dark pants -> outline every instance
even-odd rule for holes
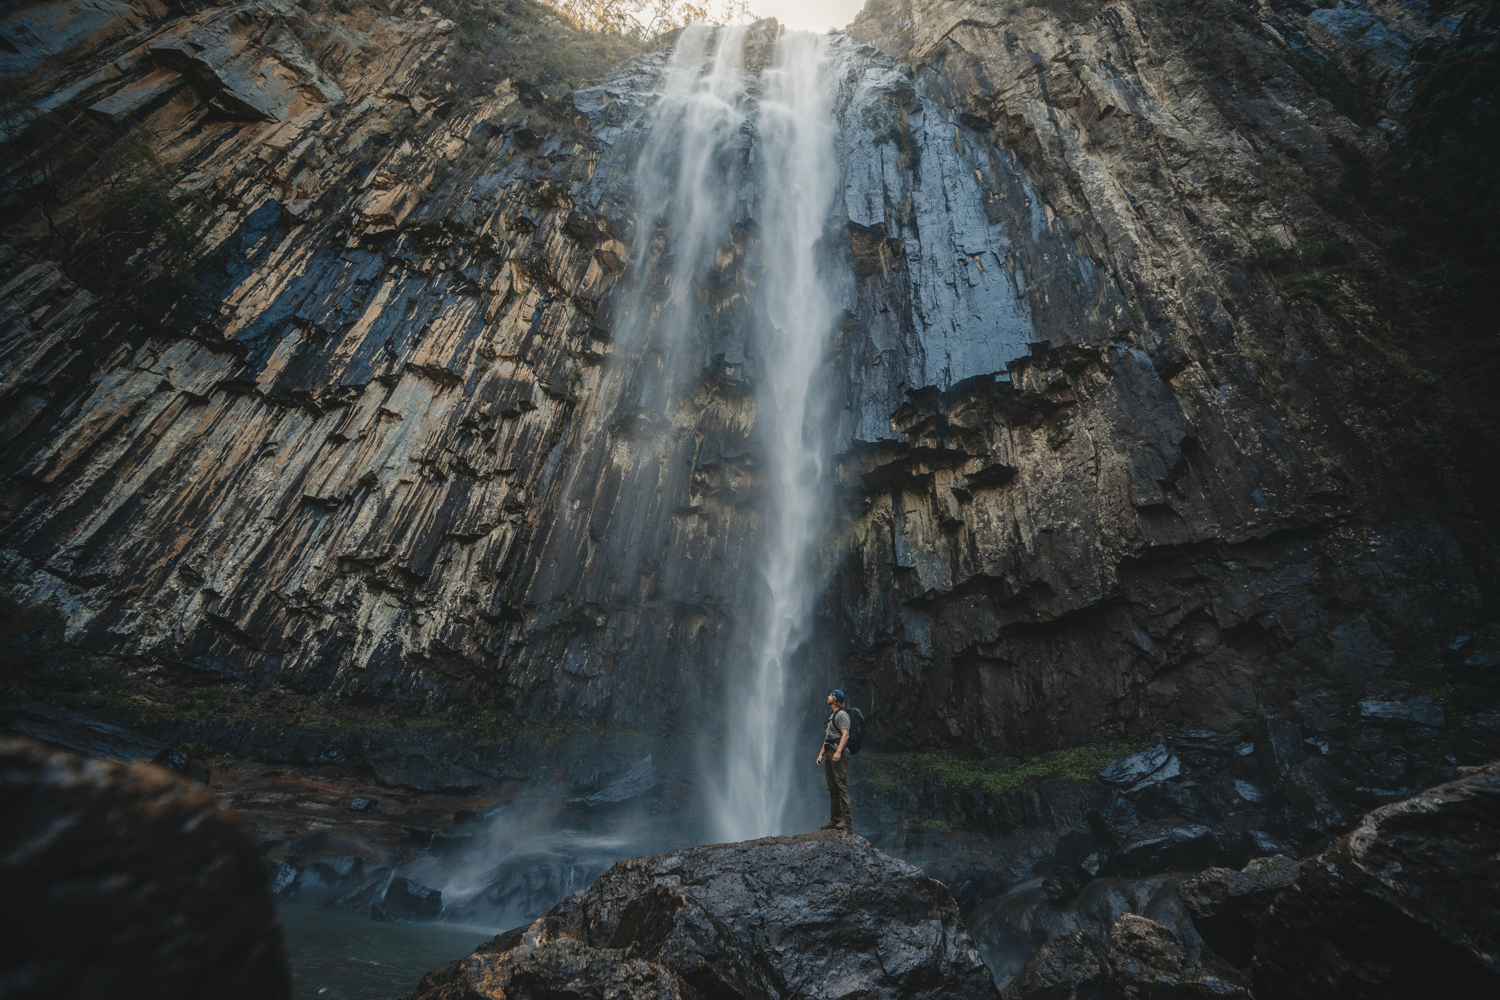
[[[852,823],[851,807],[848,786],[848,753],[841,754],[838,761],[833,760],[833,747],[825,747],[823,768],[829,791],[831,821]]]

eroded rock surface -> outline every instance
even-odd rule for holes
[[[2,564],[17,599],[65,608],[69,643],[239,689],[277,686],[433,708],[473,699],[543,721],[563,717],[634,724],[697,716],[737,641],[757,549],[756,345],[743,341],[735,289],[756,250],[751,206],[723,252],[723,299],[680,398],[642,403],[653,355],[615,341],[617,293],[644,244],[631,225],[630,178],[662,56],[649,55],[579,90],[499,74],[486,59],[595,44],[530,6],[525,31],[478,10],[463,28],[416,3],[311,7],[258,3],[19,5],[6,15],[7,61],[38,105],[141,126],[213,213],[193,252],[197,283],[120,293],[92,287],[56,252],[14,169],[0,287],[5,305]],[[1333,717],[1399,662],[1401,635],[1478,616],[1486,529],[1442,503],[1410,500],[1434,476],[1400,473],[1392,420],[1368,398],[1380,310],[1287,299],[1251,257],[1325,230],[1353,238],[1317,199],[1389,145],[1382,128],[1357,124],[1316,94],[1286,51],[1355,68],[1366,50],[1385,61],[1369,86],[1397,88],[1403,49],[1454,35],[1392,2],[1355,20],[1214,0],[1027,5],[905,0],[871,7],[858,22],[839,98],[841,194],[824,248],[846,314],[827,364],[840,496],[817,652],[872,713],[872,739],[1020,752],[1184,724],[1227,730],[1273,710],[1312,723]],[[1338,819],[1309,798],[1310,825]]]
[[[98,997],[212,996],[248,1000],[289,998],[292,984],[259,850],[237,816],[219,807],[208,791],[148,765],[124,765],[53,749],[25,738],[0,737],[0,931],[6,943],[0,954],[0,978],[6,998],[45,1000]]]
[[[1254,970],[1256,996],[1262,1000],[1321,997],[1386,998],[1421,996],[1488,996],[1500,989],[1500,790],[1500,764],[1491,764],[1478,772],[1368,813],[1356,828],[1323,853],[1304,862],[1298,881],[1274,900],[1257,939]]]
[[[581,894],[570,897],[540,920],[494,939],[470,955],[428,976],[409,997],[414,1000],[541,995],[564,989],[585,997],[766,997],[979,998],[996,995],[993,983],[959,918],[956,905],[946,889],[910,865],[881,854],[861,838],[841,833],[819,833],[700,848],[618,863]]]
[[[1084,930],[1050,940],[1037,951],[1002,993],[1003,1000],[1121,1000],[1136,997],[1146,1000],[1200,1000],[1217,997],[1235,1000],[1252,1000],[1247,981],[1211,954],[1202,952],[1201,943],[1190,939],[1186,946],[1170,929],[1142,915],[1131,913],[1119,917],[1104,939]]]

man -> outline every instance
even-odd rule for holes
[[[850,716],[844,709],[845,695],[841,689],[835,689],[826,697],[831,713],[826,725],[824,739],[815,763],[823,767],[830,797],[830,820],[822,829],[852,830],[852,819],[848,785],[848,757],[846,749],[850,734]]]

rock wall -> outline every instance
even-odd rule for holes
[[[88,192],[37,209],[38,184],[18,159],[6,169],[6,249],[0,254],[1,553],[12,597],[61,610],[72,644],[218,684],[285,688],[431,709],[466,701],[513,707],[521,717],[654,725],[695,712],[723,672],[753,575],[759,485],[752,395],[757,357],[730,320],[705,326],[701,368],[678,398],[650,413],[640,397],[660,356],[613,340],[612,308],[641,238],[630,226],[629,178],[659,53],[585,81],[558,56],[601,45],[530,5],[92,4],[25,5],[6,15],[7,63],[38,108],[138,132],[212,212],[192,247],[193,279],[105,286],[57,234],[98,209]],[[935,2],[869,7],[851,31],[866,47],[841,86],[843,195],[826,244],[847,312],[825,372],[838,419],[837,520],[823,559],[830,581],[807,668],[812,683],[842,672],[880,741],[1031,750],[1185,723],[1226,730],[1272,708],[1315,722],[1401,669],[1406,643],[1482,621],[1494,540],[1433,423],[1416,476],[1368,391],[1398,385],[1404,357],[1364,285],[1321,298],[1295,294],[1264,265],[1330,227],[1359,241],[1315,196],[1389,141],[1321,100],[1282,49],[1391,91],[1413,43],[1451,36],[1464,11],[1430,25],[1394,3],[1349,19],[1231,3],[979,4]],[[725,250],[717,311],[731,318],[756,247],[750,225]],[[155,243],[127,262],[146,276]],[[635,53],[599,48],[600,68]]]
[[[1017,255],[1032,278],[1030,352],[995,377],[910,385],[885,437],[851,453],[841,468],[853,511],[839,545],[825,618],[878,736],[912,742],[953,740],[992,751],[1060,744],[1184,723],[1226,730],[1273,709],[1314,722],[1336,716],[1354,691],[1398,676],[1413,639],[1481,616],[1494,535],[1433,443],[1402,441],[1368,401],[1371,383],[1412,395],[1387,365],[1404,363],[1392,326],[1421,320],[1377,313],[1371,287],[1344,280],[1339,295],[1309,295],[1255,264],[1274,248],[1345,238],[1374,253],[1333,196],[1357,169],[1388,152],[1404,99],[1388,65],[1367,69],[1371,35],[1321,31],[1333,12],[1241,3],[976,4],[920,1],[869,6],[850,32],[905,55],[918,90],[947,113],[954,149],[978,147],[999,172],[1023,175],[1036,199],[998,198],[985,206],[1012,234],[1052,232],[1077,250],[1068,277],[1100,284],[1130,312],[1066,315],[1039,277],[1061,263],[1032,243]],[[1380,127],[1354,123],[1293,69],[1302,58],[1378,95]],[[1393,4],[1347,15],[1418,43],[1454,30]],[[889,294],[881,277],[869,278],[871,302]],[[987,337],[989,316],[968,328]]]

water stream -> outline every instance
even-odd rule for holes
[[[636,168],[637,242],[636,279],[625,315],[651,327],[635,333],[656,343],[670,378],[696,378],[703,369],[703,349],[696,329],[716,310],[744,310],[745,367],[756,396],[754,437],[762,480],[760,584],[749,611],[748,638],[727,671],[724,694],[731,701],[721,775],[709,775],[713,833],[726,841],[786,832],[787,804],[797,755],[786,727],[789,670],[817,588],[809,557],[823,524],[824,415],[813,394],[837,311],[817,247],[826,230],[839,178],[834,149],[836,77],[828,39],[803,32],[782,32],[762,68],[747,64],[747,45],[759,42],[752,29],[693,26],[684,31],[665,71],[649,137]]]

